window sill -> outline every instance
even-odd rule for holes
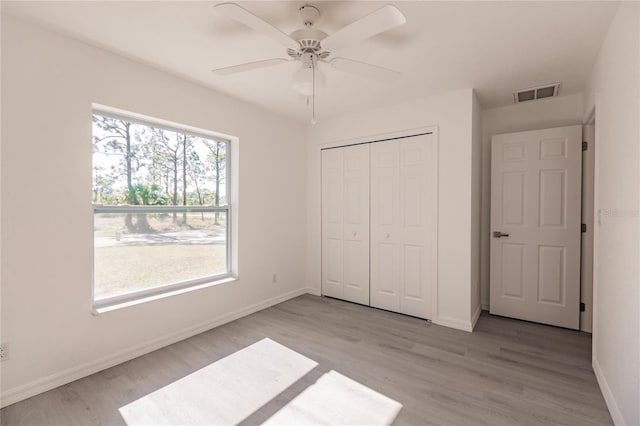
[[[203,283],[175,289],[167,289],[167,291],[147,296],[141,296],[137,298],[124,301],[114,301],[113,303],[105,304],[94,303],[92,307],[92,314],[97,315],[129,307],[186,293],[218,285],[237,281],[237,277],[230,276]]]

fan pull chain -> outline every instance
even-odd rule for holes
[[[311,64],[312,62],[312,113],[311,124],[316,124],[315,111],[315,92],[316,88],[315,79],[315,61],[312,57]]]

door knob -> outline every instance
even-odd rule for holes
[[[493,235],[494,238],[509,237],[509,234],[507,233],[503,233],[499,231],[495,231],[494,230]]]
[[[390,238],[390,233],[386,233],[385,238],[388,238],[386,239]]]
[[[353,231],[355,232],[352,232],[352,236],[355,237],[356,237],[357,233],[358,232]]]

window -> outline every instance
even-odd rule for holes
[[[100,111],[93,110],[93,198],[94,236],[94,308],[109,306],[230,277],[230,208],[228,199],[229,189],[229,141],[210,135]]]

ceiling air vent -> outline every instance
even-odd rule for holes
[[[515,103],[545,98],[549,97],[558,96],[558,94],[560,83],[556,83],[548,85],[540,86],[532,88],[524,89],[513,92],[514,100]]]

